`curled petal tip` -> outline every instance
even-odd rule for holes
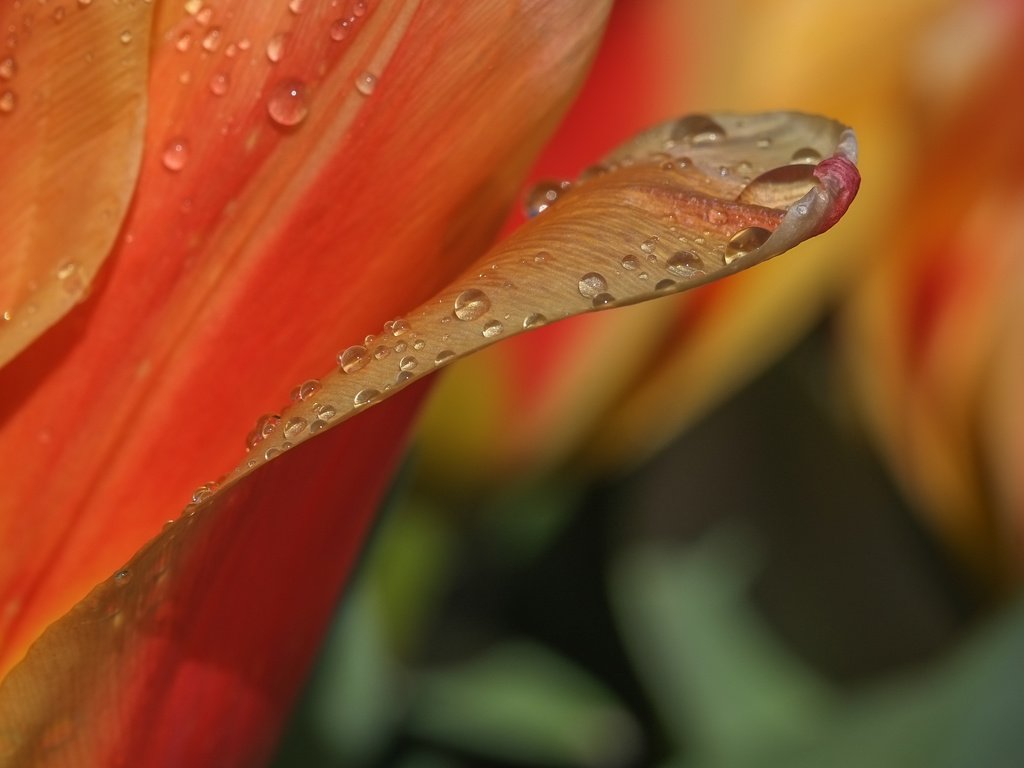
[[[841,151],[819,163],[813,174],[820,182],[830,199],[828,209],[818,228],[818,234],[826,231],[842,218],[858,192],[861,179],[854,161],[845,153]]]

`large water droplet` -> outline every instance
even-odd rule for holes
[[[531,218],[541,213],[554,204],[562,193],[571,186],[569,181],[544,180],[531,187],[526,194],[524,202],[524,207],[526,215]]]
[[[411,371],[417,366],[418,362],[416,358],[410,355],[409,355],[402,358],[399,363],[400,369],[404,371]]]
[[[341,369],[344,373],[352,373],[361,369],[369,362],[369,354],[366,348],[360,345],[353,345],[338,354],[338,362]]]
[[[380,393],[378,390],[370,388],[365,388],[356,393],[353,399],[353,405],[357,408],[365,406],[375,401],[380,397]]]
[[[803,147],[794,151],[791,157],[792,163],[807,164],[805,163],[816,164],[821,160],[822,156],[816,149],[809,147]]]
[[[274,432],[281,418],[278,414],[263,414],[257,421],[255,432],[257,442],[265,439]]]
[[[499,335],[503,332],[503,326],[501,322],[497,320],[490,320],[484,324],[482,331],[482,335],[487,338],[493,338]]]
[[[621,264],[622,268],[626,270],[631,271],[638,269],[640,265],[640,262],[635,255],[628,254],[622,257]]]
[[[334,418],[337,414],[336,408],[331,403],[314,404],[313,412],[318,418],[324,421],[329,421]]]
[[[547,319],[542,313],[531,313],[524,318],[523,323],[523,328],[527,330],[545,325],[547,323]]]
[[[691,278],[705,275],[705,270],[703,262],[698,255],[690,251],[679,251],[670,256],[666,262],[667,269],[674,274],[684,278]]]
[[[14,92],[10,90],[5,90],[0,95],[0,114],[9,114],[13,112],[17,105],[17,98]]]
[[[814,172],[816,166],[809,164],[794,164],[774,168],[756,177],[743,189],[737,198],[739,202],[775,208],[784,208],[803,197],[817,182]]]
[[[307,422],[305,418],[299,417],[291,417],[286,423],[283,430],[284,438],[291,440],[296,439],[307,428]]]
[[[454,359],[456,356],[454,352],[450,350],[442,350],[437,353],[434,362],[435,366],[439,366],[447,363]]]
[[[276,63],[280,61],[284,55],[287,35],[282,32],[271,37],[266,46],[266,55],[269,61]]]
[[[601,274],[594,272],[590,272],[582,276],[579,280],[578,285],[578,289],[581,295],[587,298],[593,299],[600,294],[606,292],[608,287],[607,282]]]
[[[730,264],[739,258],[759,248],[772,235],[769,230],[758,227],[751,227],[741,230],[733,235],[726,246],[725,263]]]
[[[228,75],[224,73],[216,73],[211,78],[209,86],[211,93],[217,96],[222,96],[226,94],[229,88],[230,83],[230,79]]]
[[[676,143],[686,143],[695,145],[721,141],[726,137],[726,130],[707,115],[695,114],[680,119],[673,127],[670,134],[670,140]]]
[[[479,318],[489,310],[491,306],[490,300],[483,291],[476,289],[468,289],[461,292],[456,298],[454,304],[454,314],[459,320],[470,321]]]
[[[178,137],[170,140],[165,147],[162,157],[163,166],[171,171],[176,172],[180,171],[187,162],[189,154],[188,144],[184,138]]]
[[[308,103],[306,86],[302,82],[295,80],[287,80],[276,85],[271,91],[267,104],[268,114],[275,123],[288,127],[294,126],[302,122],[308,114]]]
[[[300,402],[308,399],[317,393],[321,389],[321,385],[319,381],[315,379],[309,379],[300,385],[294,388],[291,393],[291,398],[293,402]]]
[[[371,96],[374,92],[377,86],[378,78],[373,74],[367,71],[360,74],[355,81],[355,86],[358,92],[365,96]]]

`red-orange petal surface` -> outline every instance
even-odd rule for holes
[[[9,361],[88,294],[90,284],[114,242],[135,186],[142,152],[152,4],[141,2],[77,2],[48,4],[10,0],[0,4],[0,304],[0,366]]]
[[[329,357],[346,329],[372,327],[429,294],[487,246],[525,168],[564,107],[588,63],[607,8],[604,3],[493,2],[465,4],[388,0],[330,4],[220,1],[162,5],[152,63],[151,104],[140,182],[122,235],[89,300],[0,374],[0,464],[17,467],[0,489],[0,671],[9,668],[39,631],[179,512],[194,488],[232,467],[255,416],[278,408],[290,388]]]

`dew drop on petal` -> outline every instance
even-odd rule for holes
[[[758,227],[751,227],[741,230],[733,235],[726,246],[725,263],[730,264],[739,258],[759,248],[772,235],[769,230]]]
[[[399,365],[400,369],[404,371],[411,371],[417,366],[418,362],[416,358],[410,355],[404,357],[400,360]]]
[[[341,369],[344,373],[352,373],[361,369],[369,362],[369,354],[366,348],[360,345],[355,345],[347,348],[338,355],[338,362]]]
[[[690,251],[680,251],[675,253],[667,259],[666,264],[668,270],[674,274],[684,278],[691,278],[705,275],[705,270],[703,262],[698,255]]]
[[[547,323],[547,319],[542,313],[531,313],[524,318],[523,323],[523,329],[529,329],[539,327]]]
[[[13,112],[17,105],[17,98],[14,92],[10,90],[5,90],[0,95],[0,114],[9,114]]]
[[[817,150],[809,147],[803,147],[794,151],[791,157],[792,163],[809,164],[814,164],[820,161],[822,156]]]
[[[126,568],[117,571],[114,575],[114,579],[117,584],[122,586],[128,583],[131,579],[131,571]]]
[[[583,297],[592,299],[602,293],[606,292],[608,287],[607,282],[601,274],[593,272],[582,275],[578,282],[578,290]]]
[[[279,125],[287,127],[295,126],[303,121],[308,113],[308,103],[306,86],[302,82],[295,80],[289,80],[277,84],[272,90],[268,99],[267,106],[268,113],[272,120]]]
[[[201,45],[204,50],[211,53],[216,51],[220,44],[222,34],[220,28],[212,27],[204,36]]]
[[[269,61],[276,63],[280,61],[283,57],[287,35],[280,33],[271,37],[267,44],[265,51]]]
[[[534,185],[527,191],[524,201],[524,209],[527,217],[532,218],[543,212],[553,205],[564,191],[570,187],[570,182],[566,181],[544,180]]]
[[[683,118],[676,122],[670,133],[670,140],[676,143],[685,143],[693,145],[705,144],[720,141],[726,138],[726,132],[724,128],[707,115],[694,114]]]
[[[329,31],[331,39],[337,42],[344,40],[347,36],[350,26],[350,22],[346,19],[338,19],[331,24]]]
[[[336,408],[331,404],[327,403],[319,404],[313,409],[316,416],[323,421],[329,421],[334,418],[337,414]]]
[[[211,78],[209,86],[211,93],[217,96],[222,96],[226,94],[230,84],[230,80],[228,75],[223,73],[216,73]]]
[[[370,388],[365,388],[356,393],[353,399],[353,405],[357,408],[365,406],[375,401],[380,397],[380,393],[378,390]]]
[[[593,297],[592,301],[593,307],[600,307],[607,306],[614,303],[615,299],[610,293],[602,292]]]
[[[499,335],[503,332],[503,326],[501,322],[497,320],[490,320],[484,324],[482,331],[482,335],[487,338],[493,338]]]
[[[640,263],[636,256],[629,254],[622,257],[621,264],[622,268],[629,271],[635,270],[639,268]]]
[[[675,286],[676,282],[671,279],[662,279],[656,283],[655,290],[660,292],[669,290]]]
[[[737,198],[739,202],[767,207],[782,208],[800,198],[816,185],[817,180],[814,174],[816,165],[802,163],[781,166],[767,171],[754,178],[740,193]]]
[[[435,358],[434,363],[437,367],[438,366],[448,363],[456,356],[454,352],[450,350],[440,350]]]
[[[491,306],[490,300],[483,291],[476,289],[468,289],[461,292],[456,298],[454,304],[454,313],[457,319],[464,321],[470,321],[478,318],[488,311]]]
[[[659,240],[659,239],[656,235],[645,240],[640,246],[640,250],[646,254],[650,255],[654,253]]]
[[[304,4],[304,0],[289,0],[288,5],[289,10],[292,14],[297,15],[301,14],[303,10]]]
[[[325,429],[328,425],[326,421],[320,419],[316,419],[310,424],[309,428],[310,434],[315,434]]]
[[[17,73],[17,64],[15,58],[8,56],[0,60],[0,80],[9,80]]]
[[[189,153],[188,145],[185,139],[177,137],[170,140],[165,147],[162,157],[162,161],[165,168],[173,172],[178,172],[186,165]]]
[[[133,37],[131,32],[127,30],[121,32],[119,39],[121,43],[126,45],[132,42]]]
[[[352,10],[353,15],[357,17],[361,17],[365,15],[367,8],[367,4],[365,0],[357,0],[353,3]]]
[[[292,440],[298,437],[307,428],[307,420],[301,417],[291,417],[286,423],[283,430],[283,434],[286,439]]]
[[[374,349],[373,353],[373,357],[378,360],[382,359],[386,357],[391,353],[391,349],[388,347],[383,345],[379,345]]]
[[[355,86],[358,92],[365,96],[371,96],[376,88],[378,79],[375,75],[369,72],[363,72],[355,79]]]

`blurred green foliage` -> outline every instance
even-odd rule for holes
[[[815,766],[992,767],[1024,765],[1024,603],[997,606],[945,557],[892,487],[850,417],[842,386],[828,366],[831,337],[824,326],[753,384],[691,429],[651,464],[617,478],[596,478],[565,468],[526,487],[504,488],[489,497],[455,499],[415,481],[415,454],[399,482],[291,724],[275,766],[442,768],[469,766],[765,768]]]

